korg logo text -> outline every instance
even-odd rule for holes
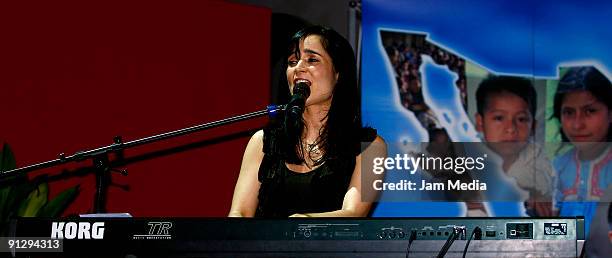
[[[104,235],[104,222],[97,222],[93,223],[87,222],[53,222],[52,227],[51,238],[54,239],[103,239]]]

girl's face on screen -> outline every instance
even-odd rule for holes
[[[584,90],[569,92],[564,95],[560,111],[560,118],[563,132],[573,144],[579,148],[588,148],[588,142],[605,142],[612,122],[612,114],[605,103],[603,103],[593,96],[591,92]]]

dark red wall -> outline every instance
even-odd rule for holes
[[[125,141],[219,119],[229,116],[263,109],[269,100],[270,11],[262,8],[214,1],[80,1],[15,1],[0,4],[0,142],[9,142],[20,166],[52,159],[60,152],[71,154],[76,151],[110,144],[114,135],[122,135]],[[107,206],[109,212],[128,212],[136,216],[225,216],[228,211],[244,148],[248,140],[249,131],[262,126],[267,119],[260,119],[227,128],[215,129],[127,151],[129,176],[113,175],[113,184],[110,188]],[[63,167],[68,170],[67,177],[51,177],[51,197],[70,186],[81,185],[81,194],[64,214],[78,214],[92,211],[95,180],[94,176],[71,173],[78,168],[86,168],[91,164],[85,162]],[[43,173],[58,175],[61,169],[41,170],[31,176]]]

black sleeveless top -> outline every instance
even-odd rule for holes
[[[294,172],[287,168],[284,159],[275,154],[276,137],[271,129],[264,129],[264,156],[258,172],[258,179],[261,183],[258,196],[258,204],[255,217],[272,217],[285,218],[296,213],[313,213],[333,211],[341,209],[344,197],[348,189],[354,168],[356,156],[345,158],[328,159],[321,165],[312,171],[304,173]],[[376,130],[369,128],[363,128],[358,141],[371,143],[376,137]]]

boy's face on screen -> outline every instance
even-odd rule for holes
[[[574,143],[585,142],[605,142],[607,139],[608,131],[612,122],[612,114],[606,105],[593,96],[591,92],[587,91],[573,91],[565,94],[561,105],[561,123],[563,131],[570,141]],[[588,148],[588,144],[574,144],[579,148]]]
[[[331,57],[324,48],[321,42],[320,36],[316,35],[310,35],[300,42],[299,47],[300,57],[293,55],[288,58],[288,66],[286,72],[287,79],[291,93],[294,86],[297,82],[303,81],[310,85],[311,96],[306,100],[306,106],[313,104],[330,103],[331,101],[333,90],[338,78],[338,73],[335,72]]]
[[[528,104],[521,98],[511,93],[502,93],[498,94],[492,94],[489,98],[483,114],[476,114],[476,126],[478,131],[483,134],[484,140],[489,143],[497,143],[489,145],[493,150],[502,156],[507,155],[515,155],[519,153],[526,144],[532,133],[534,120],[530,113]]]

